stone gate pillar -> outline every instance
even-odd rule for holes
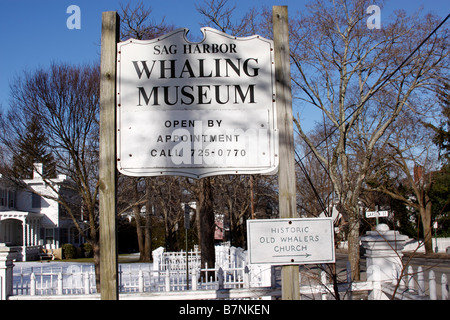
[[[401,234],[397,231],[390,230],[386,224],[379,224],[374,231],[368,231],[365,236],[361,237],[361,242],[363,247],[366,251],[365,255],[366,259],[366,266],[368,271],[372,265],[377,265],[380,269],[380,281],[392,281],[393,277],[392,271],[394,266],[399,273],[402,268],[402,257],[403,255],[402,250],[406,244],[407,236]]]
[[[12,295],[13,283],[13,260],[15,257],[17,252],[13,249],[8,247],[4,244],[0,242],[0,300],[7,300],[8,296]]]

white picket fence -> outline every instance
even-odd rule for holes
[[[52,268],[48,268],[43,266],[31,268],[29,272],[21,270],[19,274],[14,274],[13,285],[13,295],[18,295],[22,296],[31,295],[31,296],[38,295],[63,295],[86,294],[95,293],[95,272],[93,266],[76,265],[72,265],[67,268],[60,267]]]
[[[232,299],[237,298],[242,299],[279,298],[281,294],[279,279],[279,268],[266,265],[248,265],[246,261],[246,252],[239,248],[221,246],[216,248],[216,265],[212,268],[200,266],[201,257],[197,247],[188,253],[188,278],[186,274],[186,252],[166,252],[160,247],[154,254],[154,264],[142,263],[120,264],[118,277],[121,299],[216,299],[221,298]],[[436,278],[433,270],[428,270],[428,277],[421,266],[415,272],[410,266],[402,276],[393,264],[391,281],[381,281],[381,271],[379,266],[373,265],[367,269],[367,281],[351,282],[349,266],[348,265],[346,279],[337,285],[339,298],[349,300],[364,297],[372,300],[389,299],[415,300],[432,299],[448,300],[449,296],[447,275],[443,274],[440,280]],[[95,283],[95,274],[93,265],[73,265],[66,268],[49,268],[44,265],[26,270],[14,275],[12,300],[30,299],[42,297],[49,299],[98,299]],[[301,299],[336,299],[335,287],[324,271],[309,271],[303,282],[301,276],[304,272],[299,273]]]
[[[371,266],[367,272],[367,281],[350,282],[350,269],[347,270],[347,282],[337,284],[340,299],[348,300],[352,300],[355,293],[360,292],[367,292],[368,300],[449,300],[449,294],[448,279],[445,273],[441,275],[440,283],[438,283],[433,270],[428,270],[428,278],[426,278],[426,273],[420,265],[415,272],[409,265],[407,273],[399,277],[398,270],[393,268],[391,281],[380,281],[381,277],[381,271],[378,266]],[[310,299],[319,299],[323,300],[334,299],[336,294],[332,283],[325,272],[321,271],[316,283],[300,286],[300,292],[303,298]]]
[[[449,300],[449,292],[448,279],[445,273],[442,274],[440,279],[436,279],[435,273],[432,269],[428,271],[428,278],[426,278],[426,273],[420,265],[415,272],[411,266],[409,266],[406,273],[400,277],[398,276],[399,271],[393,268],[393,279],[389,287],[387,284],[384,288],[384,292],[393,296],[397,299],[406,300]]]
[[[189,281],[189,291],[186,291],[186,273],[181,271],[153,271],[151,266],[135,268],[130,265],[125,266],[121,265],[119,269],[119,290],[122,295],[137,299],[141,298],[178,299],[212,299],[220,297],[259,298],[266,296],[270,298],[278,298],[281,293],[279,287],[275,288],[275,279],[272,278],[272,286],[251,286],[251,273],[249,267],[224,269],[220,268],[195,269]],[[396,279],[388,282],[379,281],[380,270],[376,268],[368,271],[368,281],[339,283],[337,287],[341,299],[351,300],[353,295],[359,292],[367,293],[368,299],[375,300],[389,299],[414,300],[449,300],[448,282],[446,274],[442,275],[440,282],[434,275],[434,271],[430,270],[427,277],[421,266],[415,271],[409,266],[407,274],[403,275],[400,281]],[[78,272],[63,273],[59,270],[53,270],[49,272],[40,272],[36,270],[30,274],[20,274],[20,281],[15,282],[11,299],[17,300],[43,296],[64,299],[82,295],[83,299],[97,299],[93,269],[87,268]],[[335,299],[334,287],[323,270],[316,279],[315,283],[311,282],[307,285],[302,285],[299,289],[303,299]],[[200,279],[200,272],[215,271],[214,276],[208,279]],[[274,273],[272,268],[272,277]]]
[[[119,287],[119,293],[136,293],[185,291],[189,289],[194,290],[218,290],[270,286],[271,280],[271,273],[270,266],[247,265],[245,251],[240,248],[219,245],[216,249],[216,265],[210,269],[207,264],[205,268],[201,268],[201,256],[197,247],[188,253],[188,278],[186,274],[186,252],[166,252],[160,249],[154,251],[154,264],[120,264],[118,277]],[[96,293],[95,278],[95,272],[93,266],[74,265],[65,270],[61,268],[35,268],[26,273],[22,271],[14,276],[13,291],[13,296],[27,295],[31,296],[68,295],[87,295]]]
[[[35,270],[31,273],[22,273],[15,279],[13,287],[13,296],[19,296],[80,295],[87,295],[96,293],[95,280],[95,275],[93,270],[86,270],[75,273],[72,272],[68,273],[57,270],[53,270],[42,272]],[[177,270],[155,271],[150,267],[147,269],[143,268],[135,269],[131,264],[127,266],[119,266],[119,293],[171,292],[174,291],[187,291],[187,285],[186,270]],[[193,269],[193,273],[189,276],[189,289],[194,290],[212,290],[250,288],[250,269],[247,267],[222,269],[208,268]],[[200,274],[208,272],[211,276],[207,278],[202,278]]]

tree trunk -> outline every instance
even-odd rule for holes
[[[350,212],[349,217],[349,221],[348,244],[348,258],[350,263],[351,269],[351,275],[352,281],[356,281],[360,280],[360,251],[359,242],[360,244],[359,231],[360,223],[359,214],[357,208]]]
[[[151,179],[147,177],[146,182],[146,214],[145,219],[146,217],[144,232],[145,241],[144,242],[144,261],[149,262],[151,261],[152,255],[151,257],[152,245],[152,234],[151,230],[152,226],[152,212],[151,189],[152,191],[151,184]]]
[[[431,204],[430,200],[425,202],[425,207],[423,206],[420,207],[420,213],[423,229],[424,242],[425,250],[426,253],[433,253],[432,242],[432,238],[431,217]],[[425,200],[429,200],[427,196],[425,196]]]
[[[140,255],[139,260],[141,261],[145,261],[144,238],[143,226],[143,222],[141,216],[141,206],[139,203],[139,196],[138,187],[139,179],[134,178],[131,180],[132,186],[132,203],[135,203],[132,207],[133,214],[135,219],[136,227],[136,231],[139,251]]]
[[[214,268],[215,264],[215,256],[214,235],[215,227],[213,190],[211,183],[211,178],[205,178],[200,180],[199,205],[198,211],[199,215],[199,227],[201,258],[201,264],[204,268],[207,262],[208,268]]]
[[[138,244],[139,251],[140,255],[139,260],[141,261],[145,261],[144,258],[144,240],[142,224],[142,220],[140,214],[140,207],[136,205],[132,207],[134,218],[135,216],[136,229]]]
[[[90,241],[91,246],[92,244],[93,250],[94,263],[95,273],[95,279],[97,292],[100,293],[101,289],[100,282],[100,247],[98,242],[96,241]]]
[[[146,218],[145,231],[144,238],[145,236],[144,247],[144,252],[143,261],[150,262],[151,260],[152,243],[151,220],[151,216],[147,214]]]

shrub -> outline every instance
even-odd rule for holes
[[[70,244],[65,244],[62,246],[63,254],[64,259],[72,259],[76,257],[76,249],[74,245]]]
[[[85,257],[88,258],[92,257],[93,255],[93,248],[91,244],[87,242],[82,245],[82,248],[84,252]]]

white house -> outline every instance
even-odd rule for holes
[[[0,242],[12,247],[19,247],[19,255],[17,259],[23,261],[37,259],[41,249],[56,249],[67,243],[80,244],[81,240],[75,231],[74,224],[70,218],[65,217],[63,208],[57,201],[58,197],[64,194],[71,194],[69,190],[64,186],[71,182],[63,175],[59,175],[58,178],[49,180],[51,185],[47,185],[42,178],[42,164],[35,164],[33,179],[28,179],[23,181],[30,189],[35,191],[35,193],[25,188],[21,188],[4,178],[0,176]]]

